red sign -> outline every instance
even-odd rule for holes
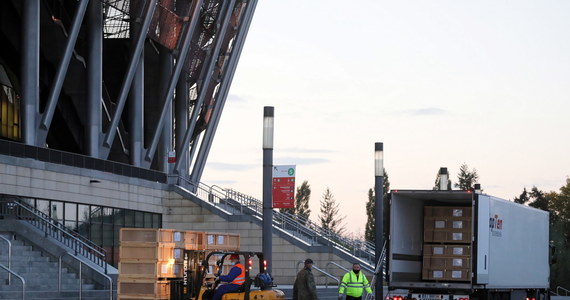
[[[295,208],[295,166],[274,166],[273,169],[272,195],[273,201],[272,208]]]

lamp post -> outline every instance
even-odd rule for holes
[[[267,262],[267,272],[271,274],[272,268],[272,198],[272,178],[273,156],[273,145],[274,123],[274,107],[269,107],[264,107],[263,132],[263,213],[262,236],[262,251]]]
[[[375,290],[375,300],[383,300],[383,280],[384,282],[382,262],[380,259],[383,248],[383,184],[384,178],[383,155],[383,143],[377,142],[375,145],[374,162],[375,160],[375,260],[380,266],[375,270],[379,271],[376,275]]]

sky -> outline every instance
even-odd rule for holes
[[[456,183],[459,167],[464,163],[477,170],[484,193],[510,200],[534,186],[545,191],[559,191],[570,174],[570,7],[568,0],[429,0],[359,0],[349,1],[327,0],[259,0],[201,181],[206,184],[232,188],[260,199],[262,194],[262,136],[263,106],[275,107],[274,165],[297,165],[296,186],[307,180],[311,188],[311,219],[317,220],[323,192],[329,188],[339,206],[347,232],[363,236],[366,220],[365,206],[368,190],[374,186],[374,142],[384,142],[384,164],[392,189],[432,189],[439,167],[448,167],[451,181]]]

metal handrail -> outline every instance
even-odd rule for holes
[[[376,282],[378,280],[378,276],[380,276],[380,279],[383,286],[385,275],[383,271],[385,270],[382,267],[385,263],[387,251],[387,241],[384,241],[381,254],[377,263],[375,271],[371,281],[370,280],[370,284],[372,291],[372,293],[367,295],[365,299],[368,300],[372,300],[375,294]],[[381,270],[382,268],[382,272],[380,272]]]
[[[333,231],[323,228],[317,224],[310,220],[296,215],[274,211],[273,214],[273,224],[278,227],[306,238],[312,245],[316,244],[320,241],[324,241],[330,245],[334,246],[357,257],[365,258],[369,261],[374,261],[375,252],[374,246],[371,242],[347,238],[340,235]],[[262,202],[251,196],[239,192],[232,189],[224,189],[216,185],[209,186],[202,183],[194,183],[184,177],[179,177],[178,184],[182,187],[187,187],[188,190],[192,190],[195,195],[202,200],[207,201],[217,206],[224,204],[229,208],[261,218],[263,214],[262,209]],[[374,267],[370,267],[368,261],[362,261],[362,267],[368,271],[373,272]]]
[[[329,261],[326,265],[325,268],[327,271],[330,264],[331,266],[331,264],[337,267],[346,272],[349,272],[349,269],[348,269],[333,261]],[[327,285],[327,283],[329,282],[325,281],[325,285]]]
[[[70,253],[68,252],[67,252],[59,256],[59,262],[58,285],[58,291],[61,291],[62,273],[62,257],[66,255],[68,255],[79,262],[79,300],[83,299],[82,298],[83,287],[82,278],[82,266],[84,263],[79,259]],[[89,265],[85,264],[87,266],[91,268],[91,269],[105,277],[109,282],[109,288],[110,296],[109,300],[113,300],[113,290],[112,279],[107,275]]]
[[[337,283],[337,287],[340,286],[340,280],[336,277],[327,272],[326,271],[319,268],[313,264],[314,265],[310,268],[318,271],[321,273],[326,276],[325,282],[325,286],[328,287],[328,280],[326,279],[330,278],[334,279]],[[304,261],[300,260],[302,261],[298,261],[297,265],[297,269],[299,269],[300,264],[304,264]]]
[[[0,235],[0,238],[8,243],[8,269],[11,269],[12,251],[12,244],[8,239],[3,236]],[[11,273],[9,273],[8,276],[8,285],[12,284],[11,283]]]
[[[561,286],[557,286],[556,290],[556,294],[559,295],[561,295],[559,291],[560,290],[564,291],[565,292],[564,296],[568,296],[568,295],[570,292],[570,290],[567,289]]]
[[[49,235],[70,248],[77,254],[81,255],[103,268],[107,274],[107,264],[105,261],[106,251],[86,238],[76,233],[69,230],[62,224],[52,219],[44,213],[28,205],[16,200],[0,201],[2,207],[1,213],[12,215],[28,222],[44,232],[46,237]],[[24,214],[22,210],[23,210],[30,214]]]
[[[12,274],[21,280],[22,284],[22,300],[25,300],[25,287],[26,283],[24,278],[13,271],[2,264],[0,264],[0,267],[7,271],[11,274]]]

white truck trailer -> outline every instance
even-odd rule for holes
[[[468,191],[402,190],[392,190],[389,215],[390,220],[386,272],[389,290],[408,289],[410,300],[526,300],[544,300],[549,298],[550,253],[549,240],[549,216],[547,212],[484,194]]]

